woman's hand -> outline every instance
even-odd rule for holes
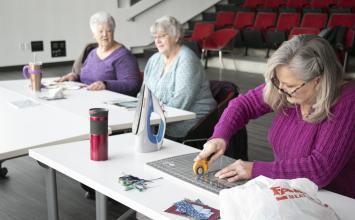
[[[235,162],[229,165],[221,170],[215,174],[216,177],[221,178],[227,178],[228,182],[234,182],[240,180],[251,179],[252,175],[251,176],[252,172],[253,162],[244,161],[239,159]]]
[[[211,154],[212,156],[209,161],[209,163],[213,163],[215,161],[221,156],[223,155],[226,149],[226,143],[224,139],[220,138],[215,138],[208,141],[204,144],[203,149],[196,157],[194,160],[195,161],[205,159],[207,159]]]
[[[72,72],[69,73],[54,81],[57,82],[71,81],[75,81],[77,78],[76,74]]]
[[[100,81],[97,81],[91,84],[87,87],[87,90],[105,90],[106,88],[106,86],[104,82]]]

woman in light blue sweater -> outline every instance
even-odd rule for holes
[[[207,114],[210,110],[216,106],[216,102],[211,93],[209,82],[199,59],[192,50],[185,46],[180,44],[180,38],[182,35],[182,26],[175,18],[168,16],[164,16],[156,21],[152,26],[150,30],[155,40],[155,44],[159,52],[155,54],[149,59],[144,71],[144,82],[157,98],[165,105],[189,111],[195,112],[197,117],[196,119],[168,124],[166,134],[172,137],[184,137],[187,133],[197,122],[201,118]]]

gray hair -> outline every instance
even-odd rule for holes
[[[163,16],[155,21],[155,23],[150,27],[150,31],[152,35],[154,35],[158,32],[162,32],[166,33],[170,36],[175,38],[176,40],[180,40],[183,34],[183,30],[182,26],[179,21],[175,18],[171,16]]]
[[[98,12],[92,15],[90,19],[90,26],[91,30],[93,33],[96,32],[97,25],[105,23],[107,23],[112,29],[113,32],[115,29],[115,21],[113,17],[108,13],[103,11],[99,12]]]
[[[279,111],[289,105],[285,94],[281,94],[273,85],[271,80],[275,75],[275,69],[279,66],[286,65],[295,76],[298,79],[307,82],[320,75],[319,87],[316,92],[316,99],[313,108],[314,110],[310,116],[305,119],[308,122],[314,123],[319,122],[328,117],[331,116],[330,109],[340,94],[340,85],[343,78],[343,71],[341,65],[338,61],[335,52],[329,43],[324,39],[320,37],[312,35],[299,35],[283,43],[275,52],[267,62],[267,69],[265,76],[266,85],[264,89],[264,99],[267,104],[269,104],[274,111]]]

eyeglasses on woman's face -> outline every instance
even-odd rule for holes
[[[153,37],[154,40],[159,40],[166,39],[169,35],[166,33],[160,33],[153,35]]]
[[[277,89],[284,94],[289,97],[291,97],[300,89],[304,86],[305,86],[307,82],[303,82],[302,84],[298,86],[290,92],[288,92],[282,88],[280,86],[280,82],[277,78],[276,76],[272,77],[271,80],[272,83],[275,87]]]

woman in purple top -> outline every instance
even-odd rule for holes
[[[351,197],[355,198],[355,81],[347,82],[343,80],[343,71],[332,48],[327,41],[317,36],[299,35],[284,43],[272,56],[268,61],[265,77],[265,83],[231,101],[221,117],[210,140],[204,145],[204,149],[194,160],[207,158],[212,155],[210,162],[216,161],[223,154],[233,133],[247,124],[250,119],[255,119],[272,111],[276,113],[267,137],[273,149],[275,160],[270,162],[255,161],[251,162],[239,160],[216,173],[217,177],[235,181],[242,179],[249,179],[262,175],[272,178],[289,179],[304,177],[310,179],[320,187]]]
[[[129,50],[128,50],[121,44],[115,41],[114,38],[115,22],[112,16],[106,12],[98,12],[91,16],[90,21],[90,27],[98,46],[89,53],[80,71],[78,72],[74,71],[65,75],[58,80],[59,82],[71,80],[72,81],[76,80],[84,83],[88,85],[87,90],[103,90],[105,89],[133,96],[136,96],[141,86],[141,80],[139,68],[136,60]]]

